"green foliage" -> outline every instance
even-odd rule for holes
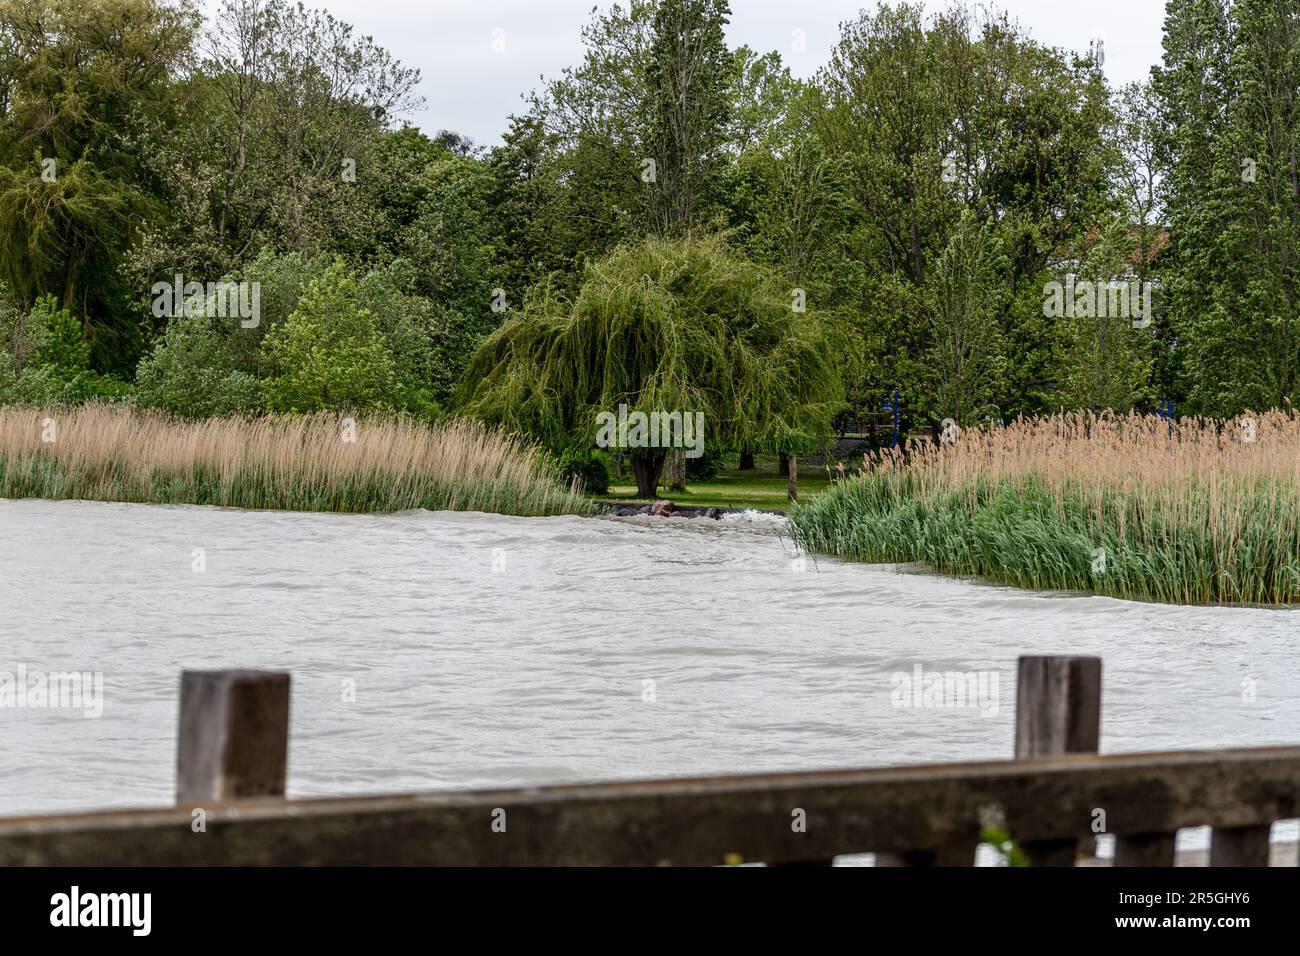
[[[173,317],[138,371],[139,403],[185,417],[254,412],[266,408],[300,411],[372,408],[407,411],[429,420],[440,415],[439,395],[450,391],[452,361],[444,342],[447,332],[441,311],[426,298],[408,292],[414,284],[409,263],[402,259],[355,280],[342,264],[320,257],[307,261],[297,254],[277,256],[265,250],[242,274],[242,281],[259,284],[261,306],[258,324],[247,328],[237,320],[216,317],[215,307],[202,310],[203,314]],[[460,342],[463,352],[473,347]]]
[[[156,184],[137,159],[136,140],[151,120],[170,118],[177,96],[170,77],[189,53],[195,22],[193,9],[145,0],[104,0],[90,5],[74,0],[8,0],[0,5],[0,74],[4,79],[4,108],[0,131],[0,270],[18,304],[31,305],[39,296],[53,294],[84,321],[98,370],[130,374],[142,344],[127,307],[130,296],[121,268],[126,248],[135,237],[140,219],[158,210]]]
[[[950,333],[953,313],[935,315],[934,275],[967,214],[979,223],[996,222],[997,242],[1008,260],[993,280],[1000,336],[1015,355],[1005,366],[1005,381],[992,373],[977,391],[995,394],[1003,415],[1040,410],[1054,328],[1034,314],[1041,297],[1041,272],[1062,245],[1098,219],[1113,203],[1108,179],[1120,159],[1107,134],[1114,119],[1101,72],[1036,43],[1004,15],[977,16],[959,6],[927,19],[920,4],[881,5],[846,23],[828,65],[818,74],[809,121],[826,154],[837,159],[856,207],[854,223],[840,233],[850,267],[838,267],[839,283],[819,297],[858,312],[857,341],[864,410],[876,411],[893,386],[902,392],[905,416],[943,418],[942,404],[954,407],[951,395],[932,408],[932,386],[936,373],[953,382],[954,370],[936,371],[926,359],[937,348],[952,357],[955,348],[936,343],[936,336]]]
[[[131,393],[130,386],[108,376],[100,375],[89,368],[91,350],[84,338],[80,322],[66,309],[59,308],[54,296],[42,296],[28,312],[10,311],[5,317],[6,328],[0,342],[0,402],[36,405],[65,406],[96,398],[109,399],[123,398]]]
[[[28,315],[27,332],[31,342],[31,352],[30,361],[32,365],[51,367],[64,372],[74,372],[88,368],[90,358],[90,348],[84,339],[80,322],[67,310],[59,308],[53,296],[44,296],[38,299]]]
[[[1125,412],[1157,400],[1148,385],[1151,379],[1153,339],[1145,325],[1152,317],[1079,315],[1060,317],[1054,367],[1058,387],[1053,397],[1065,409],[1111,410]],[[1078,261],[1078,280],[1097,283],[1142,281],[1133,277],[1132,266],[1136,253],[1137,239],[1123,220],[1115,220],[1107,224]],[[1135,305],[1140,299],[1129,291]]]
[[[654,14],[652,35],[645,66],[646,107],[650,117],[644,140],[650,155],[658,161],[652,204],[656,226],[666,233],[679,233],[706,217],[715,203],[726,160],[722,149],[731,121],[731,85],[734,66],[723,32],[731,14],[727,0],[659,0]]]
[[[1166,397],[1188,412],[1219,415],[1289,405],[1300,373],[1300,219],[1295,214],[1300,115],[1291,105],[1300,79],[1300,11],[1278,0],[1167,0],[1163,64],[1146,83],[1112,92],[1094,63],[1037,42],[1006,16],[957,6],[931,16],[923,3],[878,3],[845,23],[827,64],[810,79],[795,79],[777,52],[726,47],[727,0],[633,0],[594,12],[582,32],[583,58],[532,93],[496,148],[484,153],[458,133],[398,126],[420,77],[349,25],[286,0],[226,0],[212,7],[201,43],[199,10],[187,0],[0,0],[0,277],[8,311],[42,323],[47,295],[65,312],[51,352],[37,356],[26,326],[4,333],[0,398],[66,402],[130,393],[120,380],[138,374],[141,402],[180,414],[361,405],[433,415],[449,404],[479,348],[508,316],[513,330],[492,349],[580,349],[593,324],[609,323],[598,340],[633,357],[603,358],[612,380],[560,400],[559,359],[517,374],[511,397],[477,395],[492,414],[578,445],[588,425],[564,417],[624,391],[702,401],[678,373],[714,381],[716,350],[654,318],[638,325],[655,339],[630,340],[609,317],[634,315],[630,278],[602,304],[588,287],[613,251],[651,237],[721,232],[731,249],[806,298],[817,352],[830,357],[853,418],[877,413],[893,388],[901,392],[904,430],[950,417],[967,423],[1059,408],[1140,407]],[[1068,269],[1160,280],[1152,328],[1135,330],[1091,317],[1044,316],[1044,285]],[[259,281],[263,321],[253,330],[150,316],[148,289],[180,273],[189,281]],[[809,428],[784,421],[776,403],[736,388],[707,396],[734,430],[811,441]],[[340,258],[356,287],[339,316],[296,314],[306,289]],[[710,334],[745,341],[715,316]],[[757,360],[773,384],[781,358]],[[675,358],[689,344],[705,364]],[[642,359],[654,347],[667,365]]]
[[[297,306],[285,323],[269,331],[264,342],[264,352],[274,372],[264,383],[265,403],[273,411],[306,412],[321,410],[354,411],[365,409],[390,409],[404,404],[399,388],[397,362],[372,311],[361,305],[356,281],[348,273],[340,260],[308,284]]]
[[[813,315],[792,312],[787,288],[770,274],[739,257],[717,238],[674,241],[652,239],[621,249],[591,268],[574,303],[549,298],[502,326],[476,353],[457,396],[461,409],[494,424],[535,436],[557,447],[594,445],[600,412],[614,413],[625,403],[630,412],[703,412],[707,438],[726,446],[810,450],[829,437],[832,417],[842,408],[842,387],[825,333]]]
[[[686,475],[689,480],[698,481],[710,481],[717,477],[725,462],[727,456],[726,452],[715,445],[710,445],[706,442],[704,453],[697,458],[685,458]]]
[[[330,15],[289,0],[223,0],[211,5],[202,58],[189,59],[184,79],[174,85],[190,110],[185,120],[170,127],[156,120],[140,143],[141,163],[157,181],[171,215],[155,217],[133,253],[133,271],[141,284],[178,271],[201,282],[238,271],[256,251],[268,246],[310,258],[322,253],[367,255],[384,234],[384,210],[357,198],[367,180],[385,176],[377,150],[380,133],[396,116],[419,101],[410,92],[420,78],[368,37]],[[376,263],[362,259],[352,264],[364,269]]]
[[[1293,400],[1300,368],[1300,266],[1293,252],[1300,240],[1295,173],[1300,146],[1300,117],[1291,104],[1300,78],[1300,9],[1271,0],[1170,0],[1167,7],[1164,69],[1156,72],[1155,83],[1165,124],[1161,140],[1168,172],[1164,193],[1175,240],[1167,269],[1170,326],[1186,347],[1187,400],[1193,412],[1233,416],[1247,409],[1283,406]]]
[[[987,415],[1004,389],[1005,349],[998,320],[1006,287],[1000,279],[1007,266],[991,224],[981,225],[967,212],[959,223],[948,246],[927,278],[925,293],[932,334],[927,360],[931,390],[927,405],[934,419],[951,418],[964,427]]]
[[[492,152],[490,163],[504,240],[503,271],[513,299],[522,300],[526,286],[545,281],[562,293],[575,295],[586,265],[608,254],[616,245],[656,233],[678,233],[691,226],[708,224],[721,215],[732,136],[749,134],[762,117],[752,108],[733,120],[733,91],[756,92],[763,78],[737,61],[726,47],[723,31],[730,14],[726,0],[633,0],[595,12],[583,30],[584,58],[531,96],[528,114],[512,118],[502,146]]]
[[[181,417],[251,413],[264,409],[261,381],[270,368],[263,356],[263,343],[267,330],[283,326],[295,309],[307,284],[322,274],[331,262],[323,256],[308,261],[296,253],[278,255],[266,248],[237,276],[225,276],[225,280],[257,283],[259,310],[257,325],[248,328],[234,318],[217,318],[217,309],[205,307],[199,315],[172,316],[137,369],[138,401],[141,406],[163,409]]]
[[[253,413],[261,408],[261,386],[256,376],[241,368],[233,343],[233,335],[220,329],[207,316],[184,316],[174,318],[152,352],[139,364],[137,402],[143,407],[158,408],[179,416],[200,417]]]
[[[568,449],[561,454],[558,461],[558,469],[563,479],[570,482],[578,479],[584,492],[589,495],[603,495],[608,493],[611,481],[610,468],[602,452]]]
[[[1012,867],[1026,867],[1030,865],[1028,859],[1021,848],[1017,845],[1006,830],[996,826],[988,826],[981,829],[980,841],[990,845],[998,856],[1003,866]]]
[[[133,391],[130,385],[87,369],[71,372],[52,366],[29,365],[17,374],[6,368],[0,368],[0,404],[13,404],[46,407],[65,407],[96,399],[113,400],[129,398]],[[0,351],[0,366],[10,357]]]
[[[357,184],[363,216],[347,216],[347,223],[362,223],[364,227],[341,231],[334,244],[358,270],[368,269],[374,278],[363,283],[362,296],[366,306],[376,313],[400,363],[399,378],[427,393],[420,402],[445,402],[479,342],[499,324],[499,314],[493,310],[494,294],[502,281],[498,232],[501,220],[490,213],[496,181],[488,167],[478,160],[451,152],[411,127],[379,137],[365,177]]]
[[[790,146],[798,139],[795,118],[791,113],[791,107],[804,88],[783,64],[780,53],[773,51],[761,54],[743,45],[732,53],[728,116],[730,124],[727,136],[727,145],[738,153],[769,154]]]
[[[459,352],[445,346],[446,325],[443,311],[426,298],[408,292],[413,284],[406,260],[397,260],[386,269],[370,273],[360,280],[357,291],[359,303],[374,315],[376,326],[393,358],[395,380],[405,408],[428,417],[436,417],[439,401],[449,394],[459,369],[463,367],[473,345],[460,345]]]
[[[514,290],[555,273],[555,288],[574,294],[586,264],[603,256],[618,243],[644,235],[651,229],[656,185],[642,181],[643,161],[653,157],[648,144],[652,92],[646,87],[658,0],[633,0],[594,14],[582,32],[583,60],[532,94],[527,115],[513,118],[503,147],[493,151],[491,163],[507,239],[512,240],[506,266]]]

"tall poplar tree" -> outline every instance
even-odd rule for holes
[[[1170,323],[1185,345],[1189,410],[1223,416],[1293,402],[1300,362],[1300,178],[1300,8],[1286,0],[1168,0],[1164,65],[1153,78],[1164,119],[1165,194],[1173,245],[1164,271]]]
[[[732,59],[727,49],[723,30],[731,15],[727,0],[660,0],[653,20],[653,37],[647,64],[645,85],[649,106],[650,126],[646,140],[657,163],[658,190],[653,193],[656,227],[667,233],[679,233],[695,223],[718,193],[728,158],[723,149],[731,120],[730,88],[732,77]]]

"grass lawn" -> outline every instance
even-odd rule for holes
[[[779,474],[777,458],[759,456],[756,460],[756,469],[740,472],[735,459],[714,478],[708,481],[695,481],[688,479],[686,492],[672,492],[661,484],[659,497],[669,499],[679,505],[710,507],[748,508],[766,510],[785,511],[789,505],[786,492],[787,480]],[[798,489],[801,500],[825,490],[829,482],[825,468],[801,464],[798,470]],[[636,488],[629,472],[625,479],[614,478],[608,495],[598,497],[599,501],[622,503],[637,501]]]

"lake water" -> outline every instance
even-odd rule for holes
[[[776,520],[524,519],[465,513],[340,516],[76,502],[0,501],[0,672],[102,672],[102,715],[90,719],[78,708],[0,707],[0,814],[170,803],[173,788],[179,678],[182,668],[266,668],[292,671],[289,792],[296,796],[524,785],[604,779],[829,768],[1010,757],[1013,738],[1016,657],[1021,654],[1098,654],[1104,659],[1104,752],[1300,743],[1300,615],[1263,609],[1187,608],[1018,591],[871,566],[797,558]],[[976,672],[986,695],[973,707],[900,707],[896,686],[920,672]]]

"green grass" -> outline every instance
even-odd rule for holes
[[[698,507],[719,507],[778,511],[785,512],[791,504],[787,496],[787,479],[780,475],[776,458],[759,456],[754,470],[740,471],[733,457],[730,467],[722,470],[713,478],[707,481],[688,480],[686,492],[670,492],[665,484],[660,486],[659,497],[671,500],[678,505]],[[801,500],[813,497],[826,489],[829,481],[825,468],[800,463],[798,470],[798,490]],[[598,497],[598,501],[623,504],[647,501],[636,497],[636,487],[629,474],[628,479],[615,479],[607,495]]]

